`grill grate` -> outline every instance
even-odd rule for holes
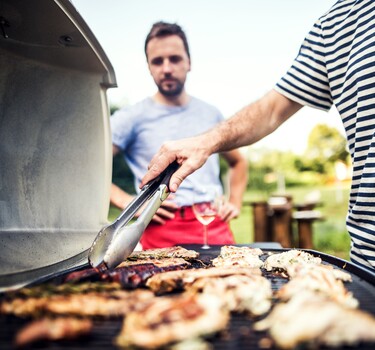
[[[27,349],[61,350],[65,349],[74,350],[91,349],[89,350],[114,349],[119,349],[114,343],[115,337],[119,334],[122,323],[121,319],[114,320],[94,319],[94,328],[90,335],[78,340],[73,340],[54,342],[41,342],[29,345]],[[252,325],[255,320],[245,315],[237,314],[233,314],[228,329],[215,337],[208,339],[208,342],[212,344],[214,350],[226,350],[261,349],[263,341],[268,339],[266,332],[254,332]],[[348,264],[345,270],[351,273],[354,282],[346,284],[347,289],[353,293],[360,303],[360,308],[375,315],[375,278],[371,273],[361,269],[357,269],[354,265]],[[12,343],[16,332],[30,320],[7,315],[0,315],[0,349],[12,349]],[[271,273],[265,273],[265,275],[271,282],[273,290],[277,290],[288,281],[279,274]],[[219,248],[208,251],[200,251],[199,247],[189,247],[201,252],[201,260],[206,262],[215,257],[219,254]],[[319,255],[324,262],[337,266],[335,267],[343,266],[342,261],[317,252],[309,251],[315,255]],[[375,344],[361,344],[356,347],[342,347],[341,349],[351,349],[372,350],[375,348]],[[266,342],[264,345],[268,345],[267,349],[276,350],[277,348]],[[333,348],[324,347],[320,347],[321,350],[328,350]],[[57,278],[57,283],[61,281],[61,278]],[[273,250],[272,251],[279,252],[284,250]]]

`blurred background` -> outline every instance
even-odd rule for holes
[[[144,40],[153,23],[160,20],[176,22],[182,26],[188,37],[192,60],[192,69],[186,86],[189,93],[218,107],[226,117],[232,116],[236,111],[265,94],[287,70],[296,56],[303,39],[315,21],[329,9],[336,1],[318,0],[231,0],[179,1],[167,0],[139,1],[117,0],[71,0],[90,27],[108,56],[115,70],[119,88],[108,90],[108,97],[112,111],[129,104],[133,104],[155,92],[155,86],[149,74],[144,53]],[[238,243],[254,242],[256,229],[254,209],[257,203],[266,203],[268,225],[279,218],[274,209],[285,209],[286,218],[282,218],[290,231],[292,245],[299,246],[298,236],[303,215],[299,211],[306,210],[305,220],[312,231],[313,247],[318,250],[347,258],[350,244],[345,225],[351,169],[341,120],[334,108],[328,113],[305,107],[271,135],[256,144],[241,150],[249,160],[249,180],[241,216],[231,224]],[[113,173],[114,181],[131,191],[132,181],[131,175],[121,159],[115,159]],[[111,220],[119,214],[112,207],[108,216]],[[226,169],[223,162],[222,171],[224,185]]]

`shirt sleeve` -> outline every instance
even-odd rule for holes
[[[300,104],[327,111],[331,108],[333,102],[332,99],[325,57],[324,35],[320,20],[318,20],[303,42],[299,52],[293,64],[287,72],[276,85],[274,89],[288,98]]]

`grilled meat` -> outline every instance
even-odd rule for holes
[[[178,296],[158,297],[151,303],[141,310],[129,313],[125,319],[121,332],[117,338],[117,344],[121,346],[133,346],[148,349],[154,349],[172,343],[200,336],[205,336],[216,333],[222,330],[227,326],[229,319],[229,313],[223,305],[219,297],[215,297],[211,295],[180,295]]]
[[[347,290],[341,280],[336,279],[336,275],[334,274],[333,269],[327,269],[322,265],[298,266],[298,268],[293,268],[292,279],[278,290],[275,295],[282,300],[287,300],[299,293],[309,290],[314,292],[323,294],[342,304],[352,308],[358,307],[358,300],[353,297],[352,293]]]
[[[278,347],[285,349],[291,349],[300,344],[307,343],[311,345],[325,345],[336,347],[347,345],[357,345],[362,342],[375,342],[375,318],[369,314],[357,309],[348,308],[321,294],[314,293],[310,291],[306,291],[295,295],[291,300],[286,303],[277,304],[269,315],[269,316],[255,324],[255,329],[260,331],[267,330]]]
[[[294,277],[306,274],[313,274],[319,272],[323,274],[332,275],[335,279],[340,280],[344,282],[352,282],[352,278],[350,274],[344,271],[342,271],[330,265],[316,264],[305,264],[292,264],[286,268],[287,273],[290,278],[294,278]]]
[[[259,256],[263,254],[263,251],[259,248],[253,248],[245,246],[240,247],[236,246],[229,246],[227,245],[220,248],[220,256],[223,258],[230,258],[234,256],[238,256],[239,257],[248,255],[252,255]]]
[[[68,318],[61,318],[53,319],[45,318],[29,323],[17,333],[15,340],[15,345],[18,347],[22,347],[34,342],[42,340],[51,340],[74,339],[91,332],[93,325],[91,320],[87,319],[79,319],[70,317]]]
[[[158,294],[167,293],[173,291],[186,289],[184,288],[198,279],[212,277],[222,277],[234,275],[246,275],[250,276],[254,275],[261,275],[261,269],[227,267],[228,268],[211,267],[213,268],[199,269],[194,269],[174,271],[167,272],[158,274],[148,279],[145,285]]]
[[[25,298],[33,298],[46,297],[58,295],[77,294],[92,292],[108,292],[122,289],[121,286],[118,282],[110,282],[106,283],[98,282],[85,282],[83,283],[66,283],[62,284],[48,283],[41,285],[30,287],[25,287],[19,290],[12,292],[6,293],[6,299]]]
[[[192,285],[188,287],[188,292],[197,292],[220,297],[224,302],[226,306],[230,311],[239,312],[246,312],[252,315],[258,316],[268,312],[271,306],[272,293],[271,284],[267,279],[262,276],[256,275],[231,275],[233,276],[198,278]]]
[[[71,273],[63,280],[68,283],[74,283],[78,284],[89,280],[100,281],[110,283],[118,283],[123,289],[133,289],[144,286],[147,279],[155,274],[162,272],[171,271],[188,268],[192,265],[183,259],[179,259],[171,258],[164,262],[159,259],[152,260],[152,259],[132,261],[125,262],[119,265],[116,269],[100,272],[95,269],[88,269]]]
[[[102,274],[102,280],[113,282],[119,282],[124,289],[133,289],[144,286],[149,278],[157,274],[169,271],[181,270],[190,266],[191,265],[171,265],[162,267],[158,267],[151,263],[135,265],[130,266],[120,267]]]
[[[289,266],[296,264],[320,264],[322,260],[318,257],[314,257],[312,254],[296,249],[291,250],[280,253],[270,255],[265,261],[263,267],[268,271],[276,269],[282,270],[286,271]]]
[[[81,270],[72,272],[65,276],[64,281],[66,283],[76,282],[93,281],[99,281],[100,279],[100,274],[98,270],[93,268],[88,268]]]
[[[182,258],[164,258],[162,259],[150,258],[148,259],[128,260],[128,259],[123,262],[119,264],[117,268],[137,265],[148,264],[152,264],[157,267],[179,266],[183,267],[184,268],[191,265],[192,264],[188,261]]]
[[[133,252],[128,258],[128,260],[156,259],[173,258],[182,258],[186,260],[193,260],[199,258],[199,253],[193,250],[188,250],[184,248],[179,246],[174,246],[176,247],[171,247],[145,250]]]
[[[101,292],[103,293],[93,292],[79,294],[61,295],[55,295],[47,297],[33,298],[18,298],[4,301],[1,305],[0,312],[6,314],[13,314],[19,316],[37,316],[41,314],[49,314],[87,316],[116,317],[121,316],[134,309],[141,306],[153,297],[153,293],[146,290],[126,291],[118,290],[120,291]]]
[[[243,247],[227,246],[223,246],[220,251],[220,255],[216,258],[212,260],[213,266],[220,267],[240,266],[256,268],[262,267],[263,263],[259,256],[263,254],[262,250],[258,248]]]

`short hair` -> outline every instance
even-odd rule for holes
[[[190,54],[189,47],[186,35],[182,28],[178,24],[174,23],[169,23],[160,21],[155,23],[154,23],[151,29],[146,38],[144,50],[147,58],[147,46],[150,40],[154,38],[160,38],[172,35],[176,35],[182,39],[185,50],[190,60]]]

